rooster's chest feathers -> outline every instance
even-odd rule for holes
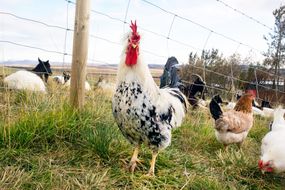
[[[133,144],[139,144],[145,142],[150,145],[157,147],[159,147],[167,137],[164,135],[162,135],[161,122],[161,116],[157,113],[157,109],[155,105],[151,102],[151,98],[148,94],[144,92],[140,84],[135,82],[128,83],[123,81],[117,88],[116,92],[113,99],[113,114],[120,129],[124,136]],[[168,129],[170,131],[170,125]]]

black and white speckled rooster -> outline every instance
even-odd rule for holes
[[[148,175],[152,176],[154,173],[155,162],[159,151],[170,145],[171,141],[171,129],[180,126],[183,118],[187,109],[188,103],[184,95],[176,88],[170,89],[171,88],[159,89],[152,77],[148,66],[141,61],[141,56],[139,50],[140,35],[137,31],[137,27],[136,22],[129,27],[133,30],[126,37],[126,47],[123,51],[122,58],[118,70],[116,91],[114,95],[112,104],[113,114],[120,130],[124,136],[135,148],[134,152],[129,165],[130,172],[133,172],[138,161],[138,153],[140,145],[144,143],[146,145],[152,150],[152,159],[150,169]]]

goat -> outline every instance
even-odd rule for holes
[[[38,75],[38,76],[46,82],[47,82],[49,75],[52,75],[51,67],[49,63],[49,60],[45,61],[46,62],[42,61],[39,57],[38,59],[38,63],[39,62],[37,66],[33,69],[31,71]]]
[[[66,71],[64,71],[62,76],[55,76],[54,75],[53,80],[59,84],[61,84],[66,87],[70,87],[70,84],[71,76],[70,72]],[[85,82],[85,90],[87,91],[91,90],[91,88],[90,84],[86,81]]]
[[[113,94],[115,91],[115,87],[116,87],[115,83],[112,83],[107,80],[104,79],[103,76],[100,76],[96,84],[94,85],[97,87],[99,88],[97,89],[102,89],[102,90],[111,92]]]
[[[90,91],[91,89],[91,87],[89,83],[87,82],[89,81],[85,81],[85,91]],[[70,87],[71,82],[69,81],[71,81],[71,77],[69,77],[69,78],[64,84],[65,87]]]
[[[70,72],[66,71],[64,71],[62,76],[58,75],[59,76],[54,76],[52,77],[54,81],[58,83],[59,84],[64,84],[69,80],[71,76],[70,77]]]
[[[4,78],[4,84],[8,86],[9,89],[28,90],[33,91],[37,91],[46,92],[46,88],[43,79],[46,83],[48,79],[48,76],[53,73],[52,72],[50,66],[49,61],[44,62],[39,59],[41,58],[38,58],[39,63],[38,64],[35,68],[29,71],[23,70],[21,70],[11,74]]]
[[[34,91],[46,92],[46,88],[44,83],[42,79],[37,75],[31,72],[23,70],[21,70],[16,72],[15,72],[4,78],[4,84],[8,86],[9,90],[10,89],[27,90]]]
[[[91,87],[89,83],[87,82],[89,81],[85,81],[85,89],[86,91],[90,91],[91,89]],[[69,87],[70,87],[70,80],[68,80],[64,85],[64,86]]]

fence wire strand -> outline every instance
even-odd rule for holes
[[[237,43],[237,47],[234,53],[236,53],[241,46],[245,46],[259,53],[264,56],[261,51],[246,44],[223,34],[211,29],[210,28],[195,21],[172,12],[161,7],[147,0],[140,0],[151,6],[155,7],[164,12],[173,15],[169,29],[167,35],[158,33],[151,30],[143,27],[139,27],[141,30],[166,39],[167,41],[167,47],[168,45],[168,40],[178,44],[195,50],[201,52],[205,49],[209,39],[213,33],[214,34],[218,35],[235,43]],[[47,49],[30,45],[7,40],[0,40],[0,43],[5,43],[22,47],[34,49],[38,50],[62,55],[62,62],[63,68],[65,65],[65,56],[73,56],[66,51],[67,47],[67,38],[68,32],[74,32],[74,30],[69,28],[69,5],[71,4],[75,5],[76,3],[70,0],[66,0],[66,27],[56,25],[33,19],[20,16],[10,12],[0,11],[0,15],[5,15],[9,16],[25,21],[33,23],[40,24],[49,28],[53,28],[65,31],[63,52]],[[174,23],[176,19],[181,19],[203,28],[205,30],[209,31],[209,35],[208,35],[204,45],[203,49],[198,48],[184,42],[179,41],[170,36],[173,28]],[[256,78],[255,82],[243,80],[233,76],[233,72],[231,70],[231,75],[227,75],[214,71],[207,69],[205,62],[203,68],[196,65],[191,65],[195,68],[204,70],[204,80],[206,77],[206,72],[214,73],[215,74],[227,78],[231,78],[233,84],[234,86],[234,82],[241,82],[249,84],[255,85],[257,89],[260,88],[271,90],[273,90],[269,87],[258,83],[257,78]],[[106,13],[102,12],[98,10],[91,10],[91,13],[103,16],[115,21],[122,23],[125,27],[125,24],[131,24],[126,21],[130,7],[130,0],[129,0],[126,8],[124,20],[112,16]],[[90,34],[90,37],[93,38],[105,41],[105,42],[119,46],[123,46],[120,42],[115,42],[104,37],[94,34]],[[220,0],[215,0],[234,10],[240,13],[258,23],[270,29],[272,29],[261,22],[232,7]],[[113,67],[114,64],[104,61],[96,59],[88,59],[88,61],[98,64],[112,65]],[[168,55],[160,55],[151,51],[144,49],[141,50],[144,52],[160,58],[168,58]],[[273,73],[254,67],[254,72],[259,71],[267,74],[271,76],[281,78],[281,76],[273,74]],[[230,93],[236,93],[236,89],[230,92],[226,89],[217,88],[213,86],[206,85],[206,87]],[[277,88],[273,91],[284,94],[285,93]]]
[[[218,2],[229,8],[234,11],[253,21],[258,24],[264,26],[262,27],[266,27],[268,29],[273,31],[273,29],[274,28],[270,27],[259,20],[255,18],[252,18],[254,17],[248,15],[242,11],[241,11],[238,9],[233,7],[221,0],[215,0]]]

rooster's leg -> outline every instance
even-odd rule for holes
[[[136,146],[134,151],[133,155],[129,164],[129,168],[130,172],[134,172],[135,169],[137,165],[137,162],[140,162],[138,159],[139,146]]]
[[[243,142],[240,142],[237,144],[239,149],[241,149]]]
[[[155,165],[157,154],[158,156],[158,152],[156,151],[155,150],[152,154],[152,159],[150,164],[151,164],[148,174],[148,176],[154,176]]]

